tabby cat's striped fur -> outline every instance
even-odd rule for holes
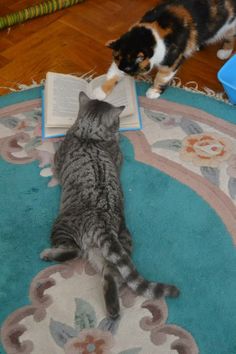
[[[118,287],[125,282],[135,293],[144,295],[148,298],[158,298],[162,296],[178,296],[178,289],[174,286],[146,281],[137,271],[130,257],[132,244],[130,234],[125,223],[122,192],[119,175],[122,159],[122,155],[119,146],[119,115],[124,107],[116,108],[108,103],[96,100],[91,100],[83,93],[80,93],[80,108],[77,120],[70,129],[55,155],[55,169],[62,186],[60,213],[54,224],[51,237],[52,248],[42,252],[41,258],[45,260],[55,260],[62,261],[79,256],[89,260],[95,268],[103,274],[104,294],[108,315],[114,318],[119,315]]]

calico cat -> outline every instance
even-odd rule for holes
[[[77,257],[87,259],[103,275],[103,285],[105,302],[108,316],[115,318],[119,316],[119,309],[118,290],[120,285],[124,283],[130,287],[136,294],[144,295],[148,298],[158,298],[164,296],[178,296],[179,292],[175,286],[159,283],[149,282],[139,275],[130,257],[132,245],[131,237],[125,223],[123,204],[123,197],[119,175],[122,160],[122,156],[119,146],[119,116],[125,106],[115,107],[106,102],[90,99],[82,92],[79,97],[80,107],[77,120],[69,130],[55,155],[55,170],[62,187],[60,211],[52,230],[51,238],[52,248],[44,250],[41,254],[41,259],[63,261]]]
[[[133,76],[148,73],[153,67],[157,67],[158,71],[154,80],[153,86],[149,88],[146,94],[148,98],[158,98],[167,85],[169,81],[173,78],[183,61],[201,48],[207,44],[215,42],[220,39],[224,39],[223,46],[217,53],[218,58],[223,60],[228,58],[232,53],[234,46],[234,38],[236,31],[236,0],[160,0],[156,7],[147,12],[138,23],[133,26],[117,40],[111,41],[106,45],[113,50],[113,62],[108,71],[106,82],[100,87],[95,89],[94,94],[96,98],[103,99],[111,92],[115,84],[126,74]]]

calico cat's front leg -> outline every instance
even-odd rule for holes
[[[106,98],[106,96],[110,94],[117,83],[123,78],[124,74],[117,66],[115,62],[113,62],[110,67],[107,73],[105,82],[99,87],[95,88],[93,92],[93,96],[97,99],[102,100]]]
[[[146,97],[153,99],[159,98],[162,92],[164,91],[168,84],[175,75],[179,67],[185,59],[181,53],[175,60],[171,60],[171,62],[167,64],[163,63],[163,64],[158,66],[158,71],[155,77],[154,81],[153,86],[148,89],[146,93]]]
[[[164,90],[169,82],[174,76],[176,72],[177,71],[172,71],[172,68],[166,67],[159,67],[158,73],[156,75],[153,86],[148,89],[146,93],[146,96],[149,98],[154,99],[159,98],[161,94]]]

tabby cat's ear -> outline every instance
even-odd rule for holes
[[[119,117],[122,111],[124,110],[125,106],[115,107],[114,106],[111,108],[110,115],[107,116],[106,119],[105,123],[108,128],[110,128],[114,126],[114,122],[115,123],[117,124],[119,121]]]
[[[88,103],[90,100],[90,99],[82,90],[79,95],[79,102],[80,106],[81,106]]]
[[[125,108],[124,104],[123,106],[115,107],[113,109],[113,115],[116,116],[120,116],[120,115]]]
[[[119,50],[120,46],[120,41],[119,39],[117,40],[111,40],[106,43],[106,46],[111,49],[115,50]]]

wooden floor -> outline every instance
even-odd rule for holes
[[[0,87],[16,87],[17,83],[29,84],[34,80],[38,82],[45,77],[46,71],[54,71],[66,73],[85,73],[92,70],[99,74],[105,73],[111,61],[111,51],[105,47],[106,41],[117,37],[129,28],[129,26],[140,18],[144,12],[155,4],[157,0],[85,0],[85,2],[53,14],[38,18],[1,31],[0,42]],[[190,81],[196,81],[200,89],[206,86],[218,92],[223,90],[217,79],[217,72],[224,63],[216,58],[216,50],[220,45],[216,46],[211,46],[196,54],[183,65],[178,74],[184,84]],[[0,0],[0,16],[39,3],[39,0]],[[0,88],[0,95],[7,93],[7,89]]]

